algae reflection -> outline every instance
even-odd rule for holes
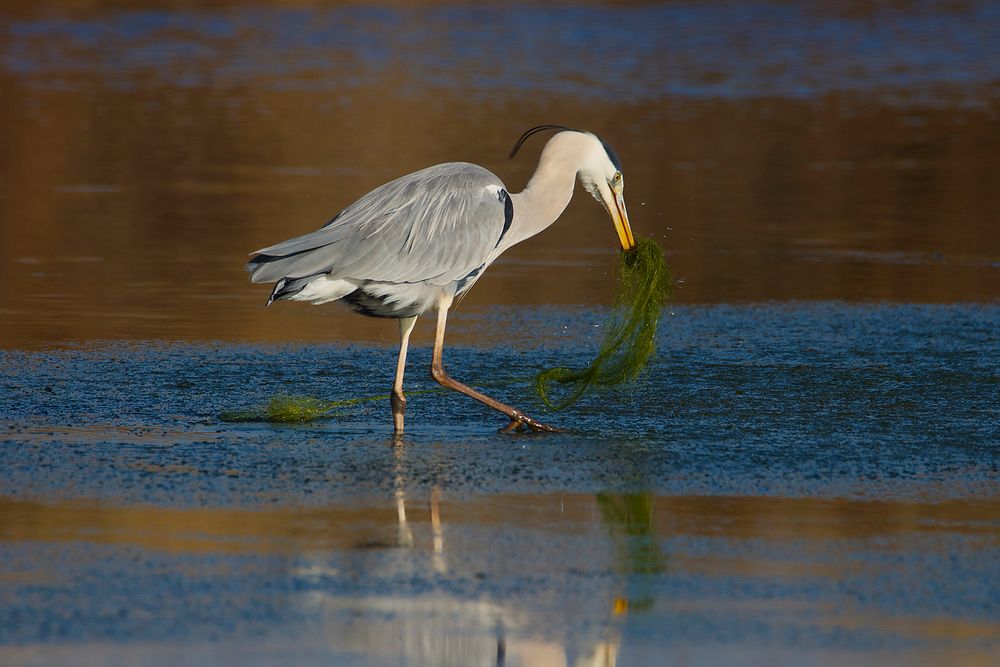
[[[651,492],[631,494],[597,494],[596,500],[616,550],[617,570],[626,577],[626,594],[616,601],[616,610],[640,611],[652,608],[656,599],[649,589],[653,576],[662,573],[666,568],[667,557],[661,550],[654,522],[654,498]]]

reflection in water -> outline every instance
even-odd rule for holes
[[[566,640],[552,639],[536,617],[540,610],[489,593],[470,598],[440,590],[414,594],[382,594],[374,591],[358,597],[329,594],[318,588],[301,600],[307,614],[324,618],[324,635],[335,650],[357,652],[378,663],[384,655],[387,664],[440,666],[503,665],[530,667],[611,667],[616,664],[619,640],[613,617],[626,613],[620,596],[600,587],[592,590],[593,602],[608,608],[606,631],[577,639],[571,647]],[[440,486],[432,486],[427,511],[430,531],[429,549],[423,535],[416,537],[407,513],[404,442],[398,437],[392,440],[395,463],[395,498],[397,522],[396,548],[405,550],[397,556],[394,576],[459,580],[469,572],[449,572],[447,561],[446,522],[442,520]],[[509,555],[530,578],[534,556],[514,544]],[[473,566],[475,579],[488,580],[489,556],[481,562],[468,562],[468,554],[458,554],[463,567]],[[339,573],[314,564],[302,564],[300,573],[337,577]],[[632,517],[626,530],[642,532],[650,537],[649,511],[644,529],[637,527]],[[635,496],[603,496],[607,502],[630,504]],[[611,517],[608,521],[621,524],[620,517]]]
[[[660,548],[660,539],[655,530],[654,513],[654,499],[651,493],[621,495],[599,494],[596,499],[603,519],[608,525],[612,538],[616,545],[619,570],[628,575],[635,575],[628,578],[630,585],[627,597],[615,601],[616,612],[622,613],[626,610],[635,612],[652,608],[656,598],[650,589],[652,578],[644,575],[654,575],[664,572],[666,559]]]
[[[433,560],[434,568],[439,574],[447,574],[447,566],[445,556],[443,531],[440,516],[440,498],[441,492],[439,487],[435,485],[432,489],[431,494],[431,505],[430,514],[433,543]]]
[[[1000,631],[993,617],[998,498],[981,498],[927,503],[798,498],[543,494],[482,496],[448,501],[443,489],[418,499],[407,499],[408,475],[404,471],[396,500],[322,508],[190,509],[74,503],[45,505],[8,499],[0,501],[0,658],[7,665],[23,646],[31,647],[36,663],[71,664],[68,660],[39,660],[39,656],[58,657],[58,643],[72,636],[87,639],[75,656],[114,656],[119,637],[154,645],[190,636],[173,657],[181,659],[209,639],[227,650],[279,650],[293,664],[315,664],[322,655],[339,663],[426,665],[604,665],[641,663],[670,649],[710,661],[721,659],[719,643],[729,636],[744,657],[754,655],[752,646],[787,646],[791,636],[798,658],[826,647],[877,660],[872,637],[901,660],[923,656],[975,660],[994,652]],[[238,628],[258,628],[258,640],[243,639]],[[395,542],[404,525],[412,541]]]
[[[596,498],[604,519],[610,525],[612,536],[621,538],[623,552],[622,563],[628,573],[654,574],[662,571],[664,566],[664,557],[660,551],[658,541],[654,529],[654,500],[651,493],[621,495],[599,494]]]
[[[413,542],[413,535],[406,518],[405,495],[402,464],[400,460],[403,455],[405,445],[400,438],[393,438],[393,446],[396,458],[396,468],[394,477],[395,493],[398,527],[396,545],[401,546],[411,546]]]

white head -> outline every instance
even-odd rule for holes
[[[577,175],[582,185],[606,210],[611,218],[623,250],[630,250],[636,245],[631,231],[623,194],[624,180],[620,159],[611,146],[592,133],[553,125],[543,125],[531,129],[524,133],[511,152],[511,158],[527,138],[538,132],[551,129],[562,130],[550,139],[543,150],[541,161],[555,160],[577,169]]]

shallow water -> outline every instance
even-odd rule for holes
[[[0,654],[5,664],[101,664],[113,660],[166,664],[187,661],[310,664],[496,664],[529,665],[647,663],[667,654],[699,664],[752,660],[986,664],[999,649],[1000,462],[1000,310],[995,306],[855,306],[827,304],[679,307],[663,321],[656,360],[630,391],[596,395],[549,419],[572,430],[569,434],[509,436],[493,432],[503,420],[457,394],[411,395],[406,438],[393,442],[387,402],[358,406],[329,421],[297,426],[225,423],[218,416],[227,409],[257,406],[282,391],[335,399],[383,393],[390,380],[393,351],[368,347],[106,344],[37,352],[6,352],[0,359],[7,410],[0,426]],[[502,338],[533,329],[537,335],[515,345],[452,349],[447,359],[454,376],[473,380],[514,380],[492,391],[532,412],[543,410],[521,374],[556,360],[582,360],[600,340],[589,331],[601,312],[581,309],[502,310],[473,324]],[[411,389],[427,388],[428,349],[414,350]],[[528,326],[544,319],[550,332]]]
[[[568,665],[698,664],[993,664],[1000,651],[1000,187],[1000,10],[995,2],[574,2],[382,4],[155,0],[138,9],[108,0],[9,1],[0,6],[0,659],[3,665],[209,664]],[[650,369],[628,391],[592,395],[562,413],[546,414],[529,385],[539,368],[588,363],[603,338],[602,323],[614,293],[615,235],[601,208],[579,195],[555,227],[501,257],[450,318],[446,361],[453,374],[562,427],[568,434],[499,436],[503,419],[458,395],[428,392],[429,324],[418,323],[407,384],[411,391],[406,438],[390,438],[388,404],[370,401],[308,426],[225,422],[223,412],[261,408],[278,393],[334,400],[385,394],[394,362],[395,325],[285,302],[265,310],[266,287],[248,285],[242,266],[249,251],[319,226],[356,197],[390,178],[440,161],[467,160],[488,166],[517,191],[531,174],[539,142],[505,160],[517,135],[540,122],[594,129],[622,155],[632,228],[661,242],[677,283]]]

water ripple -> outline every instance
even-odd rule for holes
[[[1000,5],[988,2],[965,3],[959,10],[926,1],[853,13],[834,10],[819,3],[758,3],[646,6],[518,6],[404,8],[335,7],[312,10],[231,8],[215,11],[115,10],[87,19],[56,18],[10,21],[0,62],[7,71],[40,85],[91,75],[107,85],[131,87],[138,77],[152,76],[177,86],[262,84],[277,89],[339,89],[387,83],[404,95],[428,89],[459,89],[475,97],[505,98],[533,94],[626,100],[671,98],[816,97],[843,90],[888,99],[901,96],[933,101],[943,92],[967,91],[969,98],[995,94],[1000,80]]]

